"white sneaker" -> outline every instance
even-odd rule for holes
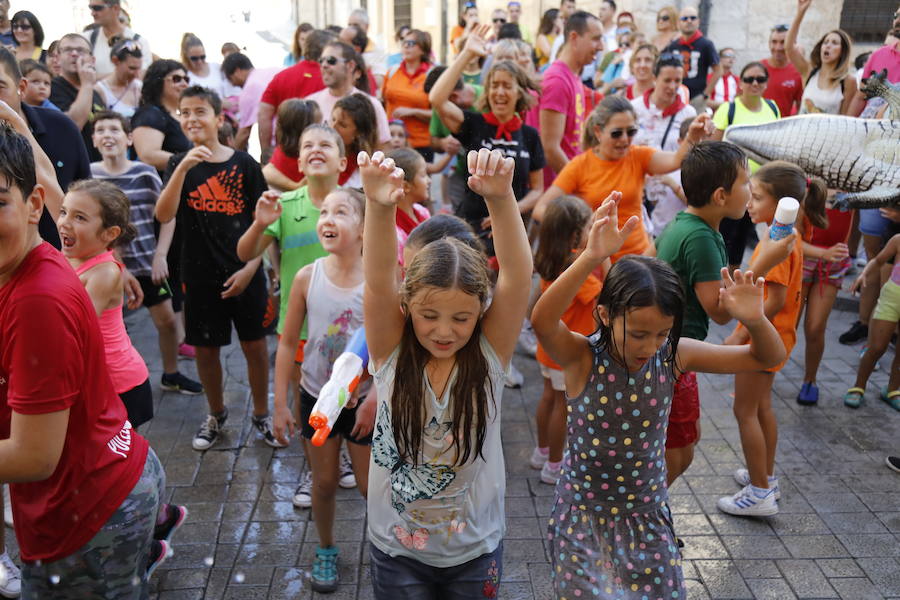
[[[524,381],[524,375],[516,368],[511,361],[505,375],[505,387],[510,388],[520,388]]]
[[[13,516],[11,504],[9,485],[4,483],[3,487],[4,519],[6,525],[11,528],[14,526]]]
[[[7,598],[16,598],[20,596],[21,590],[21,574],[19,568],[15,565],[7,552],[4,552],[0,557],[0,596]]]
[[[551,485],[556,485],[560,476],[561,468],[554,469],[550,468],[549,461],[542,466],[540,476],[542,482]]]
[[[728,496],[720,498],[717,503],[717,507],[723,512],[738,516],[771,516],[778,513],[778,508],[773,489],[769,489],[767,494],[762,498],[757,497],[749,485],[733,496]]]
[[[736,470],[733,475],[736,482],[743,487],[750,485],[749,473],[747,469],[742,468]],[[781,499],[780,489],[777,476],[768,479],[769,488],[774,490],[774,496],[776,501]]]
[[[350,489],[356,487],[357,483],[350,459],[348,457],[346,448],[342,446],[340,454],[339,469],[339,486],[346,489]]]
[[[311,473],[308,469],[302,476],[298,486],[292,499],[293,507],[300,508],[311,508],[311,492],[312,482]]]
[[[540,470],[548,460],[549,455],[547,453],[546,455],[541,452],[538,447],[535,447],[532,454],[529,462],[532,469]]]
[[[524,319],[518,340],[518,346],[522,353],[533,358],[535,357],[538,343],[536,336],[529,320]]]

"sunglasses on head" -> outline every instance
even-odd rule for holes
[[[117,40],[114,42],[110,39],[116,55],[121,58],[126,54],[135,54],[139,56],[141,55],[141,49],[139,45],[136,41],[130,39],[126,40]]]
[[[466,9],[473,8],[477,8],[477,6],[476,2],[471,1],[464,3],[464,8]]]
[[[610,131],[609,134],[613,139],[620,139],[623,135],[627,135],[629,138],[633,138],[638,132],[638,128],[633,127],[626,129],[615,129]]]
[[[183,82],[189,85],[190,81],[189,76],[177,74],[171,76],[171,81],[175,84],[179,84]]]
[[[193,62],[199,62],[204,61],[206,60],[206,56],[207,55],[203,54],[202,55],[192,56],[189,57],[189,60]]]
[[[749,85],[755,83],[759,84],[763,84],[767,82],[768,78],[767,76],[745,76],[741,78],[744,83]]]
[[[772,31],[777,32],[786,32],[789,30],[789,26],[786,24],[778,24],[772,27]]]
[[[344,62],[344,60],[340,58],[333,56],[329,56],[325,57],[321,57],[319,60],[319,65],[326,65],[333,66],[339,64],[340,62]]]

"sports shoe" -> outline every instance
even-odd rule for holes
[[[189,378],[178,372],[171,374],[163,374],[161,378],[160,387],[164,390],[177,392],[186,395],[198,395],[204,393],[204,388],[200,383]]]
[[[196,350],[194,346],[185,343],[179,344],[178,352],[178,356],[189,359],[195,359],[196,355]]]
[[[342,447],[340,454],[339,469],[339,487],[347,489],[351,489],[357,486],[357,482],[355,476],[346,448]]]
[[[801,387],[801,389],[796,399],[797,403],[801,405],[813,405],[817,404],[819,396],[819,391],[815,383],[809,382],[804,382]]]
[[[312,483],[311,472],[307,469],[303,474],[292,498],[293,505],[297,508],[311,508],[311,491]]]
[[[839,343],[847,345],[852,345],[868,338],[868,327],[858,320],[853,323],[849,329],[839,336]]]
[[[14,525],[9,486],[8,484],[3,484],[2,488],[4,509],[4,519],[6,526],[13,528]]]
[[[541,469],[540,476],[541,482],[550,485],[556,485],[560,476],[561,469],[558,467],[555,469],[551,468],[548,460]]]
[[[890,456],[886,456],[885,462],[888,467],[894,471],[900,473],[900,457],[896,456],[892,456],[888,455]]]
[[[153,539],[164,541],[170,543],[175,532],[184,522],[188,514],[187,507],[171,504],[166,504],[164,508],[168,517],[164,523],[155,525]]]
[[[533,358],[536,356],[537,345],[538,343],[536,336],[529,320],[524,319],[518,340],[518,346],[522,353]]]
[[[147,578],[149,579],[158,567],[168,558],[169,552],[169,546],[166,541],[154,539],[151,544],[150,553],[148,559],[148,564],[146,572]]]
[[[520,388],[524,381],[524,375],[516,368],[511,361],[505,375],[505,379],[504,383],[506,388]]]
[[[777,514],[778,508],[775,498],[774,490],[769,489],[764,497],[760,498],[752,491],[752,487],[748,485],[733,496],[728,496],[720,498],[717,503],[717,507],[723,512],[738,516],[771,516]]]
[[[733,475],[736,482],[743,487],[750,485],[750,479],[748,470],[744,468],[736,470]],[[774,490],[774,496],[776,501],[781,499],[780,489],[777,476],[767,478],[768,480],[769,488]]]
[[[540,470],[548,460],[549,454],[542,453],[538,447],[535,447],[532,453],[529,463],[532,469]]]
[[[192,446],[195,450],[204,451],[213,446],[218,440],[221,430],[227,420],[228,412],[226,408],[221,418],[211,415],[207,415],[206,419],[199,429],[192,442]]]
[[[270,415],[266,415],[261,417],[252,416],[251,420],[252,424],[262,436],[266,444],[273,448],[283,448],[287,445],[282,443],[274,436],[272,425],[272,419]]]
[[[0,556],[0,596],[7,598],[16,598],[20,596],[21,592],[21,574],[19,568],[15,565],[7,552],[3,552]]]
[[[320,547],[316,548],[310,583],[313,590],[322,593],[330,593],[336,591],[338,584],[338,574],[337,563],[339,551],[336,546],[331,546],[326,548]]]

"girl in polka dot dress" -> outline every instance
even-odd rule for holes
[[[602,261],[617,251],[637,224],[637,217],[631,217],[620,231],[616,205],[621,194],[613,192],[595,213],[586,249],[542,296],[534,308],[532,323],[542,345],[564,371],[568,408],[568,452],[564,460],[548,531],[556,597],[563,600],[582,598],[670,599],[686,597],[680,557],[667,504],[665,435],[674,383],[681,371],[729,373],[767,368],[784,360],[785,350],[778,334],[763,314],[763,279],[754,282],[752,273],[735,272],[733,280],[724,268],[720,303],[752,333],[749,346],[719,346],[686,338],[679,342],[683,295],[679,279],[667,264],[655,258],[630,255],[617,262],[609,272],[598,300],[599,330],[589,337],[571,332],[560,319],[585,279]]]

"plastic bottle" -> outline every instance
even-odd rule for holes
[[[779,240],[784,238],[791,234],[799,211],[799,203],[795,198],[789,197],[784,197],[779,200],[776,210],[774,219],[769,231],[770,238],[773,240]]]

